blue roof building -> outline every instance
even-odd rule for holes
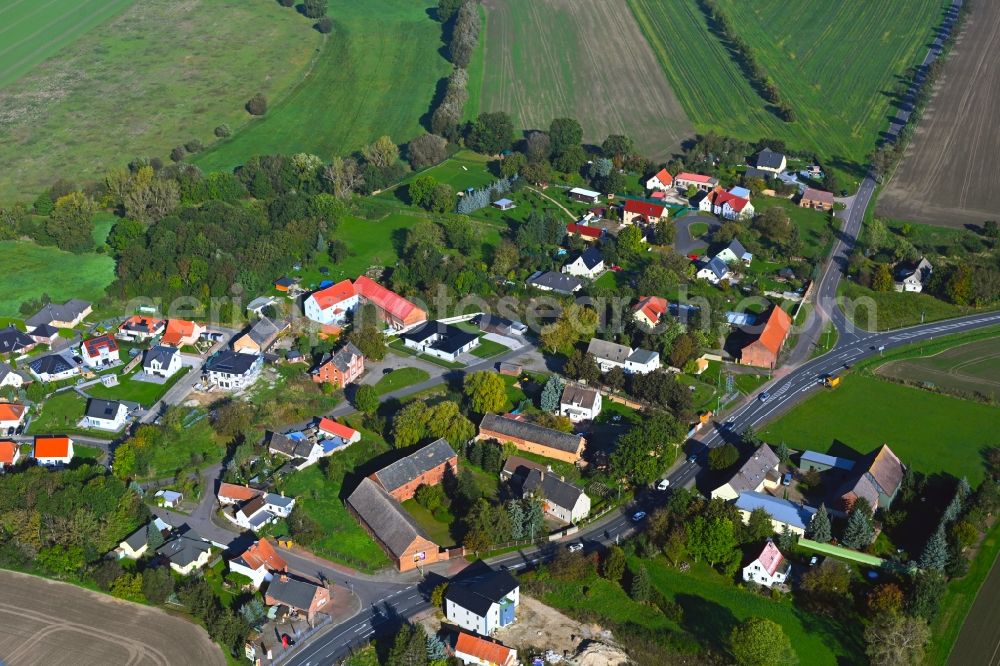
[[[756,509],[763,509],[770,515],[776,532],[780,532],[786,524],[792,532],[802,536],[811,521],[816,509],[762,493],[750,491],[745,491],[740,494],[736,500],[735,505],[742,515],[744,522],[748,522],[750,513]]]
[[[803,452],[800,458],[800,468],[804,471],[809,471],[814,470],[821,472],[832,469],[836,469],[844,471],[851,471],[854,467],[854,461],[849,459],[837,457],[813,451],[808,450]]]

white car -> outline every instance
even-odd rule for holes
[[[656,488],[659,491],[666,491],[669,486],[669,479],[664,478],[657,483]]]
[[[573,543],[568,545],[568,552],[573,553],[579,552],[583,550],[583,543]]]

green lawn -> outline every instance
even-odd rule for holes
[[[401,144],[423,132],[420,121],[430,108],[439,81],[449,74],[451,67],[441,54],[441,25],[427,13],[433,3],[426,0],[328,0],[334,30],[319,45],[308,31],[309,22],[297,16],[306,32],[292,40],[318,46],[318,54],[310,72],[288,95],[274,98],[266,116],[197,158],[194,162],[207,171],[230,169],[254,154],[310,152],[329,160],[332,155],[345,155],[386,133]],[[278,3],[259,0],[272,7]]]
[[[71,435],[76,434],[85,435],[100,439],[114,439],[118,434],[95,429],[80,428],[75,425],[84,416],[86,409],[86,400],[72,390],[53,394],[44,400],[41,413],[33,418],[27,433],[34,435],[59,435],[64,434]]]
[[[374,386],[378,394],[382,395],[429,379],[429,373],[422,369],[409,367],[397,369],[379,379]]]
[[[960,316],[975,311],[971,308],[954,305],[927,294],[906,292],[877,292],[844,279],[838,289],[838,298],[844,299],[843,308],[847,315],[857,326],[866,330],[875,330],[882,331]]]
[[[497,342],[481,338],[478,346],[471,352],[474,356],[485,359],[507,352],[509,348]]]
[[[405,190],[407,185],[418,176],[430,175],[440,183],[448,184],[458,192],[464,191],[468,188],[480,188],[495,182],[499,177],[489,169],[490,158],[469,150],[461,150],[442,163],[424,170],[405,179],[397,190],[384,192],[378,196],[384,199],[398,198],[404,194],[398,190]]]
[[[90,253],[76,255],[50,247],[44,247],[28,241],[2,241],[0,245],[0,263],[4,268],[4,288],[0,298],[0,315],[17,316],[21,302],[39,297],[47,292],[53,301],[60,302],[73,298],[95,301],[102,297],[107,286],[114,278],[114,260],[107,255]],[[69,266],[73,279],[65,279],[62,270]]]
[[[688,228],[691,238],[699,238],[703,236],[708,233],[709,229],[709,224],[701,222],[692,223]]]
[[[831,2],[790,4],[785,0],[761,0],[750,3],[737,0],[719,0],[719,4],[749,44],[760,64],[796,113],[797,121],[789,124],[778,119],[751,86],[729,51],[711,29],[697,0],[627,0],[687,114],[699,132],[715,132],[754,141],[767,137],[782,139],[792,148],[816,152],[838,171],[854,169],[855,173],[848,186],[857,178],[857,166],[873,148],[893,109],[888,93],[896,87],[896,77],[923,59],[932,33],[940,21],[945,0],[873,0],[863,3]]]
[[[135,0],[61,0],[45,3],[43,12],[37,3],[10,1],[0,10],[0,44],[4,45],[0,58],[0,88],[9,85],[28,72],[37,65],[52,57],[92,29],[111,19],[132,4]]]
[[[1000,412],[997,408],[904,386],[857,373],[848,373],[837,388],[822,392],[806,401],[765,429],[762,435],[766,441],[774,443],[784,442],[791,448],[850,455],[870,452],[885,443],[889,445],[905,464],[925,473],[947,473],[957,477],[966,476],[974,486],[984,477],[980,451],[983,447],[996,445],[996,431],[1000,423]]]
[[[438,520],[426,509],[422,506],[413,498],[402,503],[403,508],[408,511],[417,523],[424,529],[431,540],[440,546],[449,547],[455,544],[455,538],[451,535],[450,522],[443,522]]]
[[[197,138],[207,145],[216,140],[212,130],[225,122],[236,132],[250,117],[242,106],[255,92],[263,92],[275,103],[302,79],[322,39],[309,20],[271,0],[142,0],[56,0],[47,3],[9,2],[0,17],[0,25],[29,41],[12,43],[0,32],[0,67],[9,66],[16,59],[30,65],[47,56],[55,56],[6,86],[0,95],[5,120],[0,125],[0,201],[30,198],[61,176],[76,182],[100,179],[111,167],[122,167],[136,155],[165,158],[173,147]],[[7,12],[31,13],[30,22],[43,31],[43,37],[29,35],[26,23],[10,26]],[[15,58],[8,46],[29,52]],[[315,107],[323,114],[330,109],[324,104]],[[341,113],[328,116],[342,123]],[[50,46],[64,44],[57,54]],[[323,87],[323,94],[340,89]],[[101,24],[81,35],[81,30]]]
[[[826,256],[833,238],[833,229],[831,225],[831,217],[829,213],[801,207],[789,200],[779,198],[761,197],[756,200],[757,212],[762,213],[767,209],[776,207],[783,209],[798,229],[801,246],[800,254],[808,259],[818,260]]]
[[[139,381],[134,379],[136,372],[129,376],[119,377],[119,386],[107,387],[101,384],[96,384],[83,389],[92,397],[113,400],[120,400],[138,402],[144,407],[150,407],[165,394],[168,390],[185,376],[190,369],[185,367],[163,384]]]
[[[358,469],[371,459],[390,450],[389,446],[374,433],[362,429],[362,441],[332,456],[323,464],[314,465],[291,475],[282,483],[281,488],[287,495],[297,497],[297,506],[320,525],[325,536],[307,547],[318,555],[367,571],[375,570],[388,565],[389,560],[382,550],[349,513],[342,499],[349,493],[344,491],[345,479],[349,479],[349,489],[353,490],[360,480],[361,473]],[[323,469],[328,463],[336,471],[325,475]],[[364,474],[374,471],[365,468]]]

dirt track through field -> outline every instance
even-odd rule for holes
[[[104,666],[111,664],[125,666],[226,665],[220,650],[209,638],[205,631],[192,623],[159,610],[122,601],[71,585],[8,571],[0,571],[0,662],[6,666]]]
[[[886,217],[956,227],[981,224],[986,220],[1000,218],[1000,118],[997,111],[1000,105],[1000,3],[989,0],[975,0],[971,13],[948,61],[934,97],[926,110],[904,159],[892,181],[878,199],[877,213]]]
[[[583,127],[585,141],[599,144],[610,134],[623,133],[633,137],[644,156],[664,158],[677,149],[682,139],[693,135],[693,127],[666,80],[662,70],[624,0],[485,0],[487,19],[484,78],[480,111],[506,110],[512,114],[519,129],[546,129],[553,118],[563,116],[577,118]]]

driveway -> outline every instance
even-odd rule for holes
[[[692,255],[697,250],[708,247],[708,236],[721,226],[721,222],[714,217],[702,214],[684,216],[675,222],[676,234],[674,245],[676,252],[684,256]],[[694,238],[690,232],[690,226],[696,223],[708,224],[709,232],[704,236]]]

